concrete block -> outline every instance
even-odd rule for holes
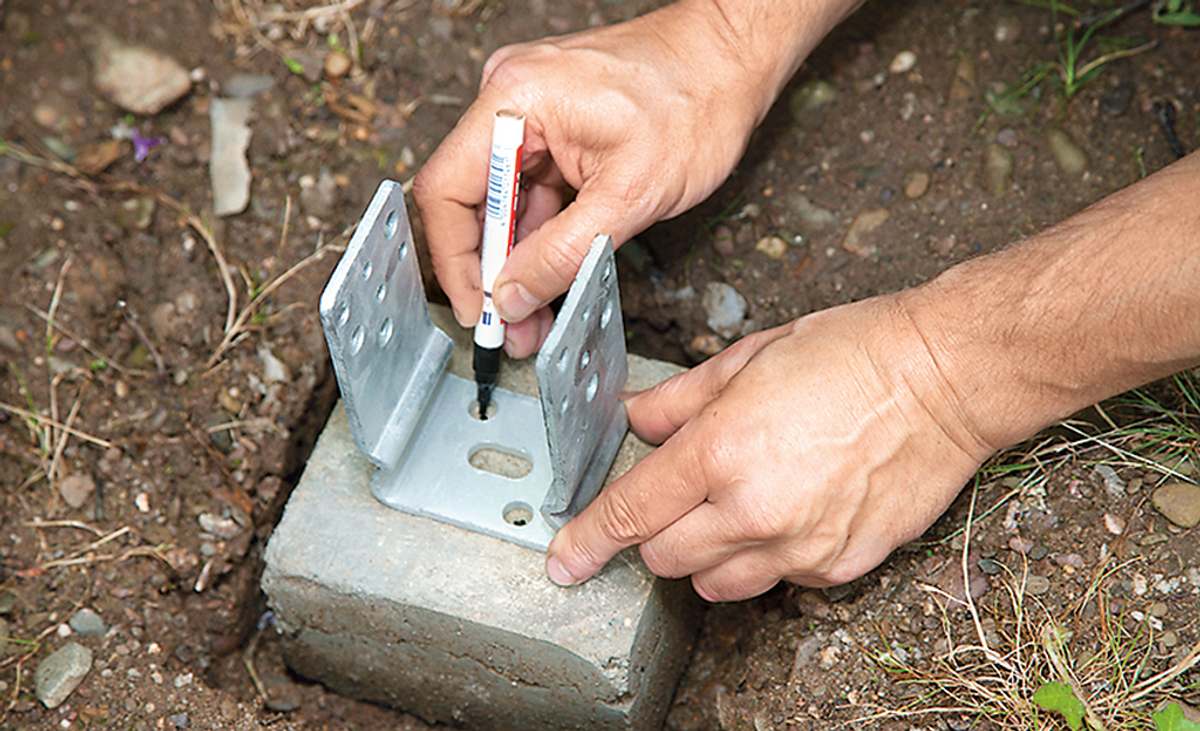
[[[700,608],[688,582],[667,582],[650,575],[633,549],[617,557],[598,577],[580,587],[561,589],[544,577],[544,554],[439,522],[398,512],[375,501],[369,490],[370,465],[353,444],[344,411],[338,406],[320,437],[304,473],[267,548],[263,585],[283,638],[285,659],[295,671],[345,694],[401,708],[430,720],[488,729],[647,729],[660,727],[689,654]],[[674,365],[630,356],[630,388],[646,387],[680,370]],[[443,308],[434,308],[434,320],[457,339],[450,369],[469,378],[468,340]],[[501,385],[516,391],[536,392],[532,361],[505,364]],[[608,479],[616,479],[651,450],[630,434],[624,441]]]

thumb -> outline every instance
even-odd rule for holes
[[[619,246],[633,233],[621,220],[629,215],[617,198],[585,189],[569,206],[524,238],[513,250],[495,285],[494,301],[502,317],[509,322],[519,322],[567,290],[577,273],[596,234],[609,234]]]

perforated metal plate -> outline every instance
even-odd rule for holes
[[[390,181],[381,184],[321,297],[320,313],[354,437],[360,449],[380,468],[371,480],[374,497],[396,509],[441,520],[543,551],[557,528],[589,503],[599,490],[628,426],[623,405],[618,398],[628,373],[612,242],[607,236],[596,237],[535,364],[539,390],[538,400],[499,388],[494,392],[495,416],[483,422],[471,416],[476,385],[445,371],[452,343],[430,320],[400,186]],[[475,466],[471,459],[483,449],[508,455],[529,465],[527,474],[507,477]]]

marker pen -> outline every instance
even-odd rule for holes
[[[522,114],[509,110],[499,110],[494,118],[481,251],[481,275],[483,303],[480,319],[474,330],[473,363],[480,420],[487,420],[487,411],[498,376],[501,353],[505,339],[505,324],[495,309],[492,291],[497,277],[504,265],[514,241],[525,120]]]

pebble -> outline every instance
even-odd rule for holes
[[[258,351],[259,357],[263,364],[263,379],[267,384],[276,383],[287,383],[291,381],[291,374],[289,369],[285,363],[272,353],[269,347],[264,344],[259,346]]]
[[[837,97],[837,90],[830,82],[818,79],[807,82],[794,92],[789,99],[789,108],[795,120],[800,121],[806,118],[810,113],[818,110],[832,102]]]
[[[1126,520],[1112,513],[1104,513],[1104,524],[1109,533],[1116,535],[1121,535],[1125,532],[1126,526]]]
[[[76,634],[85,637],[104,636],[109,629],[100,615],[90,608],[82,608],[74,613],[69,620],[69,625]]]
[[[1056,554],[1053,559],[1055,563],[1061,566],[1069,566],[1076,569],[1082,569],[1086,566],[1083,557],[1077,553],[1068,553],[1066,554]]]
[[[882,226],[891,215],[887,209],[879,208],[865,211],[860,213],[851,224],[843,240],[842,245],[845,250],[863,258],[871,257],[878,253],[878,247],[874,244],[863,240]]]
[[[1111,466],[1107,465],[1097,465],[1094,469],[1095,474],[1102,478],[1107,493],[1111,499],[1118,500],[1126,497],[1126,487],[1125,483]]]
[[[952,101],[965,101],[974,96],[976,87],[976,72],[974,62],[968,54],[962,53],[956,66],[955,71],[948,94]]]
[[[93,81],[97,89],[111,101],[125,110],[141,115],[153,115],[177,101],[191,89],[192,82],[186,69],[169,56],[152,49],[124,43],[107,31],[97,31],[92,52],[94,70]]]
[[[1160,640],[1165,647],[1170,648],[1177,646],[1179,642],[1178,634],[1173,630],[1167,630],[1161,635]]]
[[[1002,570],[1002,564],[995,560],[989,558],[985,558],[978,561],[978,567],[985,575],[998,575]]]
[[[1008,544],[1009,548],[1013,551],[1020,554],[1028,554],[1033,549],[1034,545],[1032,541],[1019,536],[1015,536],[1009,539]]]
[[[894,57],[889,66],[889,71],[894,74],[900,74],[905,73],[914,68],[917,62],[917,56],[912,50],[905,50],[900,52]]]
[[[53,709],[63,703],[67,698],[80,684],[91,668],[93,660],[92,652],[87,648],[75,642],[69,642],[40,662],[35,673],[36,696],[46,708]]]
[[[998,19],[994,32],[994,39],[999,43],[1010,43],[1015,41],[1019,38],[1021,29],[1020,23],[1015,17],[1009,16],[1005,16]]]
[[[24,646],[19,644],[6,641],[13,636],[9,634],[9,629],[6,620],[0,617],[0,659],[4,659],[7,655],[16,655],[21,653]]]
[[[736,251],[733,231],[728,226],[720,225],[714,229],[713,236],[713,248],[719,254],[724,257],[730,257],[734,255]]]
[[[125,154],[127,143],[123,140],[112,139],[84,146],[77,156],[74,165],[87,176],[94,176],[102,173]]]
[[[741,331],[748,307],[746,299],[730,284],[719,282],[711,282],[706,285],[701,303],[706,315],[706,323],[710,329],[728,339],[736,337]]]
[[[1037,544],[1029,551],[1029,556],[1032,560],[1039,561],[1045,558],[1049,552],[1047,547],[1042,544]]]
[[[77,509],[83,506],[95,491],[95,483],[93,478],[89,473],[77,472],[69,475],[59,482],[59,491],[64,501],[73,509]]]
[[[205,512],[198,515],[198,523],[203,531],[219,538],[227,539],[231,539],[237,536],[242,532],[242,528],[232,519]]]
[[[1129,109],[1135,93],[1134,85],[1130,82],[1124,81],[1103,94],[1100,99],[1099,104],[1101,111],[1112,117],[1118,117],[1124,115]]]
[[[1002,145],[1007,148],[1014,148],[1018,146],[1019,140],[1017,133],[1013,128],[1006,127],[999,130],[996,135],[995,140],[998,144]]]
[[[689,346],[690,350],[703,356],[711,357],[721,352],[725,347],[725,341],[717,335],[709,333],[704,333],[696,336],[691,340]]]
[[[1181,482],[1171,482],[1161,486],[1152,494],[1152,503],[1158,512],[1174,524],[1183,528],[1190,528],[1200,525],[1200,486]]]
[[[1161,618],[1166,617],[1169,611],[1169,607],[1165,602],[1157,601],[1152,604],[1149,608],[1149,613],[1151,617]]]
[[[1030,595],[1037,596],[1045,594],[1050,588],[1050,583],[1049,579],[1043,576],[1030,574],[1027,578],[1025,588],[1025,592]]]
[[[904,192],[907,198],[912,199],[917,199],[923,196],[928,191],[931,179],[928,173],[921,171],[913,171],[907,175],[904,185]]]
[[[1087,169],[1088,161],[1086,154],[1071,138],[1067,133],[1059,129],[1050,129],[1046,134],[1047,143],[1057,164],[1062,171],[1069,175],[1080,175]]]
[[[190,725],[189,717],[187,713],[178,713],[168,717],[168,721],[177,729],[187,729]]]
[[[0,592],[0,615],[10,615],[15,606],[16,602],[16,594],[9,590]]]
[[[312,175],[303,176],[300,180],[300,202],[305,212],[318,218],[331,216],[336,210],[338,190],[335,179],[329,169],[323,168],[315,179]]]
[[[787,242],[778,236],[771,235],[764,237],[757,242],[755,249],[770,258],[777,260],[782,258],[786,253],[788,247]]]
[[[985,186],[988,192],[995,197],[1001,197],[1007,192],[1011,184],[1011,178],[1014,164],[1012,154],[999,144],[993,143],[987,146],[985,154],[984,168]]]
[[[227,216],[242,212],[249,203],[251,175],[246,155],[251,136],[249,121],[252,111],[252,100],[248,98],[226,99],[215,97],[210,100],[211,149],[209,169],[213,196],[213,209],[216,216]]]
[[[42,127],[53,130],[58,128],[62,116],[58,109],[51,104],[43,103],[38,103],[33,110],[33,117],[35,122]]]
[[[236,73],[220,86],[223,96],[233,98],[249,98],[270,90],[275,84],[273,77],[263,74]]]
[[[803,194],[796,193],[790,197],[791,207],[805,225],[811,229],[826,229],[836,223],[836,215],[831,211],[815,204]]]

